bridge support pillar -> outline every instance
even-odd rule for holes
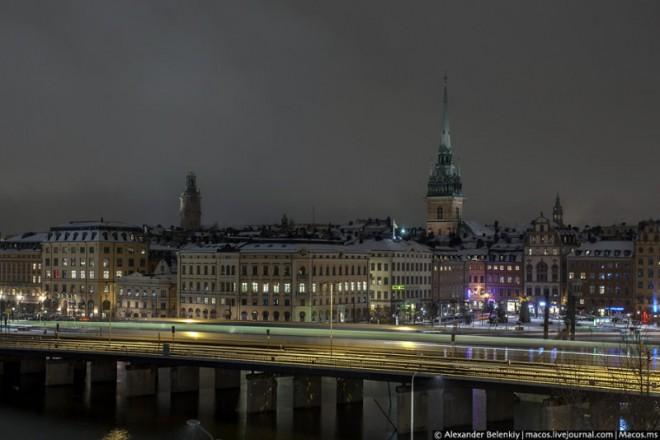
[[[472,429],[482,431],[487,429],[487,410],[488,409],[487,400],[488,395],[485,389],[473,388],[472,391]]]
[[[515,393],[516,397],[516,401],[514,407],[514,429],[519,430],[573,430],[585,428],[584,422],[581,417],[583,409],[577,405],[570,404],[548,395],[524,393]]]
[[[246,410],[248,413],[269,412],[275,410],[277,401],[277,383],[274,375],[267,373],[252,373],[247,375],[246,374],[247,394]]]
[[[227,369],[215,368],[215,389],[233,389],[240,388],[241,382],[241,371],[236,369]]]
[[[344,378],[338,377],[337,380],[337,385],[336,400],[337,404],[345,404],[363,402],[363,380],[361,379]]]
[[[412,428],[416,432],[427,430],[427,414],[429,406],[429,393],[427,389],[420,387],[416,384],[415,391],[411,397],[411,386],[406,384],[396,387],[397,397],[397,420],[398,432],[401,434],[409,434]],[[411,426],[411,398],[413,399],[414,409],[414,426]]]
[[[87,376],[91,383],[110,382],[116,382],[117,378],[117,365],[116,361],[96,360],[87,362]]]
[[[183,366],[177,366],[170,369],[171,386],[170,390],[174,393],[181,392],[199,391],[199,367]]]
[[[157,386],[158,369],[156,367],[147,365],[126,365],[125,375],[126,379],[126,396],[129,397],[152,395],[156,394]]]
[[[294,376],[293,381],[293,408],[306,408],[321,407],[321,376]]]
[[[45,386],[73,385],[75,373],[75,363],[76,362],[60,358],[47,358],[45,362]]]

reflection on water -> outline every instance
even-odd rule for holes
[[[124,429],[112,429],[108,434],[104,436],[102,440],[129,440],[130,436],[128,432]]]
[[[277,411],[263,414],[247,414],[239,409],[245,404],[245,389],[215,390],[212,383],[213,370],[200,369],[200,392],[170,394],[168,389],[169,381],[163,379],[159,385],[159,392],[154,396],[128,398],[123,395],[124,373],[121,367],[118,371],[118,384],[102,384],[76,383],[75,385],[45,388],[37,384],[18,390],[6,386],[0,395],[0,422],[3,438],[18,439],[73,439],[128,440],[153,439],[198,440],[207,438],[198,428],[185,424],[188,419],[196,419],[218,439],[270,439],[274,440],[315,438],[327,440],[365,438],[398,438],[394,432],[398,414],[396,387],[401,384],[370,381],[364,381],[364,402],[337,406],[335,402],[336,386],[334,378],[324,378],[322,382],[322,408],[292,409],[293,390],[292,377],[278,377]],[[425,438],[424,433],[419,433],[418,438]]]

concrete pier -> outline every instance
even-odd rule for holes
[[[277,401],[277,383],[274,375],[267,373],[251,373],[246,376],[247,393],[246,410],[247,413],[269,412],[275,410]]]
[[[362,402],[363,398],[363,379],[343,378],[337,378],[337,386],[336,401],[338,405],[352,403]]]
[[[156,367],[147,365],[126,365],[125,371],[126,385],[125,389],[127,397],[134,397],[138,396],[155,395],[157,388],[157,378],[158,376]]]
[[[481,431],[486,430],[488,417],[487,393],[485,389],[474,388],[472,391],[472,429]]]
[[[586,429],[582,415],[585,408],[579,405],[570,404],[549,395],[525,393],[515,393],[516,399],[514,406],[514,429],[537,430],[577,430]]]
[[[412,428],[415,432],[424,431],[428,430],[427,424],[429,407],[428,402],[429,394],[427,389],[416,386],[413,394],[411,397],[411,388],[408,384],[396,387],[397,403],[397,424],[399,433],[410,433]],[[411,398],[412,396],[414,407],[414,426],[411,426]]]
[[[473,390],[468,387],[463,387],[441,382],[417,379],[415,383],[414,402],[414,432],[424,431],[428,432],[450,428],[471,428],[476,429],[472,423],[476,421],[477,426],[484,426],[486,422],[486,394],[478,391],[474,400]],[[410,384],[405,384],[397,387],[397,405],[398,433],[409,433],[411,428],[411,408]],[[476,414],[476,420],[472,420]]]
[[[60,358],[47,358],[45,362],[45,386],[50,386],[73,385],[75,373],[75,365],[74,361],[67,360]]]
[[[293,408],[306,408],[321,407],[321,376],[295,376],[293,379]]]
[[[199,391],[199,367],[181,366],[177,366],[175,367],[171,367],[170,372],[171,385],[170,390],[173,393]]]

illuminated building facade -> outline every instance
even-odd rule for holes
[[[106,318],[114,315],[118,292],[116,283],[121,277],[137,272],[143,273],[147,272],[148,244],[144,241],[141,228],[117,222],[102,222],[73,222],[51,228],[42,244],[42,290],[47,297],[46,302],[50,313],[80,317],[97,318]]]

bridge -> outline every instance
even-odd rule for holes
[[[126,364],[127,381],[136,395],[153,392],[157,367],[172,367],[173,389],[194,390],[199,367],[217,369],[216,381],[227,382],[228,372],[249,371],[248,389],[252,388],[252,397],[266,393],[268,399],[258,398],[251,410],[272,410],[274,375],[300,377],[308,394],[319,394],[321,377],[338,377],[338,400],[344,401],[360,393],[362,379],[401,383],[407,391],[412,378],[416,376],[418,390],[439,385],[455,393],[490,390],[493,395],[504,389],[526,393],[549,394],[568,390],[589,393],[642,393],[660,398],[660,372],[657,368],[657,346],[651,351],[636,354],[620,344],[577,341],[554,341],[534,339],[441,334],[421,332],[411,328],[378,328],[368,327],[329,329],[320,327],[247,325],[243,324],[205,324],[182,322],[131,323],[84,323],[62,322],[45,322],[21,326],[0,336],[0,356],[5,363],[45,360],[46,382],[53,384],[72,381],[75,362],[86,361],[112,371],[118,361]],[[303,396],[301,405],[311,405],[309,396]]]

